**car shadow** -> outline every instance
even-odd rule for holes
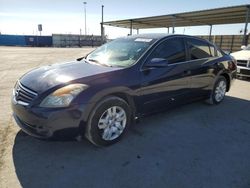
[[[13,158],[16,174],[22,187],[27,188],[58,187],[62,188],[77,187],[117,187],[193,187],[191,188],[202,187],[224,188],[233,187],[250,187],[250,181],[249,179],[250,175],[250,101],[227,96],[224,102],[219,105],[211,106],[198,102],[180,107],[167,112],[145,118],[138,124],[134,125],[121,142],[109,147],[101,148],[97,148],[85,140],[81,142],[71,141],[64,142],[56,141],[43,141],[35,139],[19,131],[15,138],[15,142],[13,148]]]

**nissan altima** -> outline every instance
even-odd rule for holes
[[[213,44],[208,41],[193,36],[179,35],[153,34],[140,34],[117,39],[105,44],[86,56],[75,61],[61,64],[54,64],[34,69],[22,76],[16,83],[13,90],[12,103],[13,115],[17,123],[23,131],[32,136],[42,139],[74,137],[85,136],[89,141],[98,146],[104,146],[112,144],[120,140],[127,131],[130,125],[138,118],[154,113],[175,107],[175,106],[197,100],[205,100],[212,104],[218,104],[222,102],[236,75],[236,62],[234,58],[226,54]]]

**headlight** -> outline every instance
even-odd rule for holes
[[[72,100],[82,91],[88,88],[88,86],[83,84],[71,84],[69,85],[58,89],[49,95],[40,103],[40,107],[54,108],[61,107],[65,107],[69,106]]]

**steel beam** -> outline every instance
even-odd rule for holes
[[[103,21],[104,9],[104,5],[102,5],[102,10],[101,8],[102,12],[102,16],[101,29],[101,38],[102,42],[101,42],[103,45],[104,41],[104,34],[105,36],[104,30]]]
[[[130,20],[130,35],[134,34],[132,33],[133,27],[133,22],[134,21]]]
[[[247,38],[246,34],[247,36],[247,31],[249,19],[250,13],[250,6],[247,6],[246,15],[245,23],[244,34],[243,38],[242,45],[248,45],[247,42]]]
[[[174,35],[175,31],[175,27],[176,17],[177,16],[173,15],[172,22],[172,32]]]
[[[209,40],[211,43],[211,39],[212,29],[213,25],[210,25]]]
[[[232,53],[234,42],[234,36],[235,38],[234,34],[232,37],[230,49],[230,53]]]

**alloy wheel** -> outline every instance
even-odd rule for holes
[[[98,122],[98,127],[101,131],[102,129],[102,139],[106,140],[107,141],[111,141],[119,137],[123,132],[125,128],[127,120],[127,116],[125,110],[122,108],[118,106],[113,106],[105,110],[105,111],[101,116]]]
[[[217,87],[215,89],[215,98],[216,102],[218,102],[222,101],[225,95],[226,91],[226,82],[223,80],[221,80],[217,85]]]

